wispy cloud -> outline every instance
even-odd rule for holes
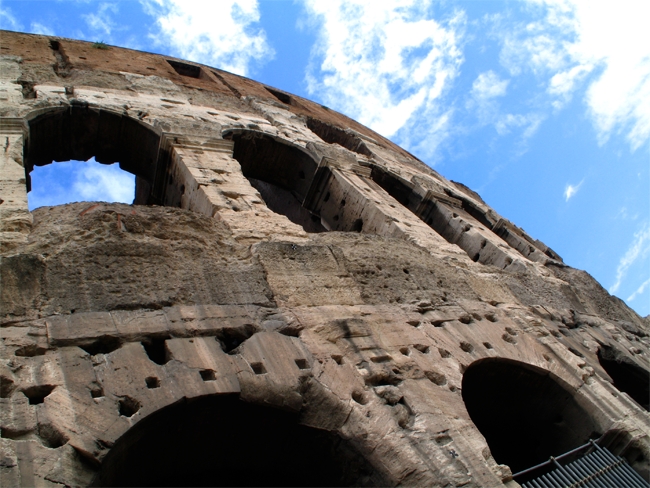
[[[564,193],[565,201],[567,202],[579,191],[584,182],[584,178],[577,185],[570,184],[566,184]]]
[[[637,260],[642,259],[650,253],[650,225],[646,222],[639,231],[635,233],[632,244],[624,255],[620,260],[617,269],[615,283],[610,287],[609,292],[613,294],[619,289],[629,269]]]
[[[260,19],[257,0],[221,0],[217,2],[209,2],[194,0],[141,0],[146,12],[155,18],[157,29],[150,37],[159,45],[171,48],[172,53],[182,58],[206,64],[242,75],[247,75],[254,64],[270,60],[275,53],[268,43],[264,29],[256,27]]]
[[[18,31],[18,30],[22,30],[22,25],[14,16],[10,8],[4,7],[0,4],[0,28],[2,29]]]
[[[78,172],[72,190],[80,196],[79,200],[116,202],[131,203],[134,197],[134,176],[120,169],[118,164],[106,165],[79,163],[81,168]]]
[[[404,145],[425,155],[433,153],[437,145],[445,136],[452,112],[450,108],[442,105],[441,99],[458,72],[463,59],[459,43],[464,28],[465,16],[457,12],[444,21],[434,20],[430,14],[431,1],[404,0],[400,1],[376,1],[310,0],[304,5],[311,24],[317,26],[319,37],[313,49],[307,79],[309,93],[318,95],[324,103],[351,116],[385,136],[394,138]]]
[[[637,296],[641,295],[650,284],[650,278],[649,278],[639,286],[635,292],[627,298],[627,302],[633,301]]]
[[[509,83],[509,80],[502,80],[494,71],[490,70],[480,74],[476,79],[473,84],[471,92],[474,97],[475,98],[480,100],[503,96],[506,94],[507,87]]]
[[[59,162],[35,168],[31,173],[32,189],[28,195],[30,210],[43,206],[51,206],[80,201],[101,201],[130,203],[134,200],[135,176],[120,169],[118,164],[104,165],[95,162],[94,158],[86,162],[76,161]]]
[[[82,17],[88,26],[94,33],[105,36],[109,38],[116,27],[116,23],[111,17],[111,13],[115,15],[118,11],[118,6],[114,3],[101,3],[96,13],[86,14],[82,15]]]
[[[31,32],[35,34],[48,35],[50,36],[55,35],[55,31],[50,27],[49,27],[37,22],[32,22],[31,26],[30,31]]]
[[[501,61],[513,76],[527,70],[545,80],[547,94],[552,97],[552,105],[560,110],[572,97],[580,86],[585,88],[584,102],[602,143],[613,133],[624,132],[633,151],[650,141],[650,44],[647,38],[647,20],[650,16],[650,3],[630,0],[618,2],[575,0],[529,0],[529,5],[539,16],[539,20],[523,23],[502,31],[503,43]]]

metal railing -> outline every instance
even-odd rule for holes
[[[551,470],[521,484],[523,488],[575,488],[579,487],[596,488],[649,488],[650,484],[631,468],[625,459],[614,455],[591,439],[588,443],[564,454],[556,457],[551,456],[548,461],[514,474],[515,480],[545,467],[554,467]],[[588,452],[563,466],[559,462],[560,460],[575,454],[589,447]]]

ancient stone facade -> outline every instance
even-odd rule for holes
[[[9,486],[260,485],[395,485],[487,487],[518,486],[512,474],[596,438],[647,477],[650,452],[648,401],[649,323],[606,292],[588,273],[568,267],[556,253],[495,212],[468,188],[443,178],[407,152],[354,121],[310,101],[216,69],[163,56],[58,38],[2,32],[0,36],[0,333],[2,337],[0,371],[0,485]],[[101,163],[114,163],[137,176],[134,205],[84,202],[27,211],[27,195],[32,167],[60,161],[94,158]]]

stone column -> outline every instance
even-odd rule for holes
[[[26,178],[22,155],[23,151],[24,126],[22,118],[0,118],[0,252],[4,252],[15,248],[26,242],[32,223],[32,216],[28,209],[26,185]]]

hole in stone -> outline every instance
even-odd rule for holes
[[[99,354],[108,354],[120,348],[122,344],[120,338],[104,336],[87,345],[78,346],[92,356]]]
[[[403,271],[405,274],[409,274],[409,270],[406,268],[404,268]]]
[[[205,369],[199,371],[201,377],[204,382],[210,381],[214,381],[216,380],[216,376],[214,371],[209,369]]]
[[[198,66],[192,65],[185,63],[180,62],[167,59],[167,61],[171,66],[179,75],[199,79],[201,76],[201,68]]]
[[[504,341],[514,345],[518,343],[517,342],[516,339],[512,336],[506,333],[505,332],[502,336],[502,338]]]
[[[354,401],[362,405],[367,405],[368,401],[363,392],[359,391],[360,390],[356,390],[352,392],[351,396]]]
[[[403,347],[401,348],[400,349],[400,353],[404,355],[404,356],[408,356],[410,353],[410,351],[408,347]]]
[[[257,327],[252,324],[244,324],[240,326],[235,326],[223,327],[216,332],[215,340],[219,342],[223,351],[227,353],[231,353],[244,342],[251,337],[257,332]]]
[[[330,198],[330,192],[327,192],[323,200],[324,202],[328,202]]]
[[[576,356],[582,358],[584,358],[584,355],[580,352],[574,348],[572,347],[568,347],[569,351]]]
[[[15,350],[14,355],[20,357],[32,357],[44,355],[47,351],[46,347],[35,344],[28,344],[30,345],[22,346]]]
[[[559,338],[561,337],[561,335],[557,330],[553,329],[551,329],[551,333],[554,337]]]
[[[250,363],[251,368],[256,375],[264,374],[267,373],[265,366],[260,362]]]
[[[493,322],[497,322],[498,319],[497,318],[495,314],[489,313],[485,315],[485,317],[488,321]]]
[[[464,324],[469,324],[473,321],[472,317],[468,314],[469,315],[464,315],[458,318],[458,322],[459,321]]]
[[[464,351],[468,353],[469,353],[473,352],[474,348],[475,347],[471,344],[467,342],[464,341],[460,343],[460,348]]]
[[[306,359],[295,359],[295,362],[299,369],[303,370],[308,369],[310,368]]]
[[[360,217],[359,219],[356,219],[352,227],[352,231],[355,232],[361,232],[363,228],[363,221]]]
[[[160,386],[160,381],[158,378],[154,377],[148,377],[144,379],[146,380],[145,381],[147,388],[152,389],[159,388]]]
[[[423,354],[428,354],[430,351],[430,347],[425,345],[420,344],[416,344],[412,346]]]
[[[340,206],[343,207],[346,205],[346,200],[344,199],[342,199],[340,203]]]
[[[506,464],[515,472],[526,469],[584,444],[591,438],[599,437],[596,424],[588,413],[576,400],[576,392],[556,376],[548,371],[517,361],[493,358],[486,358],[473,362],[464,373],[462,383],[462,396],[471,419],[485,438],[497,463]],[[559,415],[565,420],[556,424]]]
[[[48,423],[40,423],[38,426],[38,434],[42,441],[45,446],[51,449],[56,449],[64,445],[68,442],[68,438],[62,433],[52,425]]]
[[[119,415],[127,417],[131,417],[138,412],[141,406],[138,401],[128,396],[125,396],[120,399],[118,403],[119,407]]]
[[[334,221],[338,221],[339,220],[339,216],[337,215],[336,214],[333,218]]]
[[[493,349],[493,346],[488,342],[483,342],[484,347],[487,349]]]
[[[29,404],[31,405],[42,404],[47,396],[55,389],[56,385],[39,385],[37,386],[32,386],[22,390],[23,394],[29,399]]]
[[[440,348],[438,348],[439,353],[442,359],[443,358],[447,358],[451,357],[451,353],[447,350]]]
[[[510,327],[505,327],[505,330],[508,334],[513,336],[517,336],[517,332],[513,329]]]
[[[116,441],[103,460],[92,486],[386,486],[390,484],[364,460],[353,445],[335,433],[298,424],[299,415],[284,410],[244,402],[235,397],[226,395],[201,397],[190,401],[181,401],[157,411],[138,422]]]
[[[91,397],[94,398],[100,398],[104,397],[104,392],[102,387],[98,385],[95,385],[90,388]]]
[[[647,411],[650,411],[650,372],[638,365],[621,351],[611,346],[601,346],[598,351],[597,355],[600,364],[611,378],[615,387],[619,390],[626,393]]]
[[[151,361],[157,364],[162,365],[166,364],[171,358],[169,352],[166,347],[165,338],[152,338],[141,342],[144,348],[147,355]]]
[[[425,376],[433,383],[439,386],[444,386],[447,382],[445,375],[434,371],[425,371]]]
[[[288,105],[291,104],[291,96],[287,94],[274,89],[268,87],[264,87],[265,89],[277,99],[283,103]]]
[[[391,361],[392,359],[390,355],[381,355],[379,356],[374,356],[370,358],[371,362],[376,363],[383,363]]]
[[[343,356],[341,355],[337,355],[333,354],[335,355],[331,355],[331,357],[338,365],[342,365],[343,363]]]

